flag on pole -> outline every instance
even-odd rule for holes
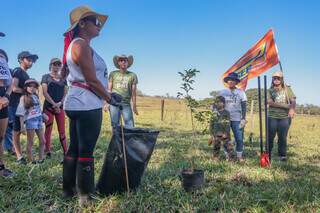
[[[259,76],[262,73],[273,66],[279,63],[278,55],[273,32],[271,28],[262,39],[261,39],[248,51],[230,68],[222,75],[222,80],[231,73],[236,73],[241,82],[236,86],[239,88],[245,90],[249,79]],[[225,82],[222,83],[226,86]]]

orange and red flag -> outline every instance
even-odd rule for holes
[[[222,80],[231,73],[236,73],[241,82],[236,86],[244,91],[247,85],[247,81],[250,79],[258,76],[265,71],[275,65],[279,63],[277,48],[275,43],[274,36],[272,29],[270,29],[262,39],[261,39],[248,51],[229,69],[222,75]]]

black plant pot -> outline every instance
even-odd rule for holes
[[[186,190],[184,191],[190,192],[198,189],[201,188],[204,183],[204,171],[195,169],[194,170],[190,169],[185,169],[181,171],[182,187]]]

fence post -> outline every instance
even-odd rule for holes
[[[161,121],[163,121],[164,113],[164,99],[161,99]]]

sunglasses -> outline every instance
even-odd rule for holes
[[[117,61],[121,62],[125,62],[129,61],[125,58],[121,58],[123,59],[120,59]]]
[[[54,66],[59,66],[59,68],[62,64],[59,62],[55,62],[51,64]]]
[[[37,90],[38,86],[37,85],[31,84],[26,87],[29,87],[36,88]]]
[[[100,27],[102,26],[102,22],[95,16],[89,16],[87,17],[86,17],[82,20],[87,21],[88,21],[94,24],[95,26]]]
[[[282,77],[274,77],[271,79],[275,80],[279,80],[280,82],[281,78]]]

